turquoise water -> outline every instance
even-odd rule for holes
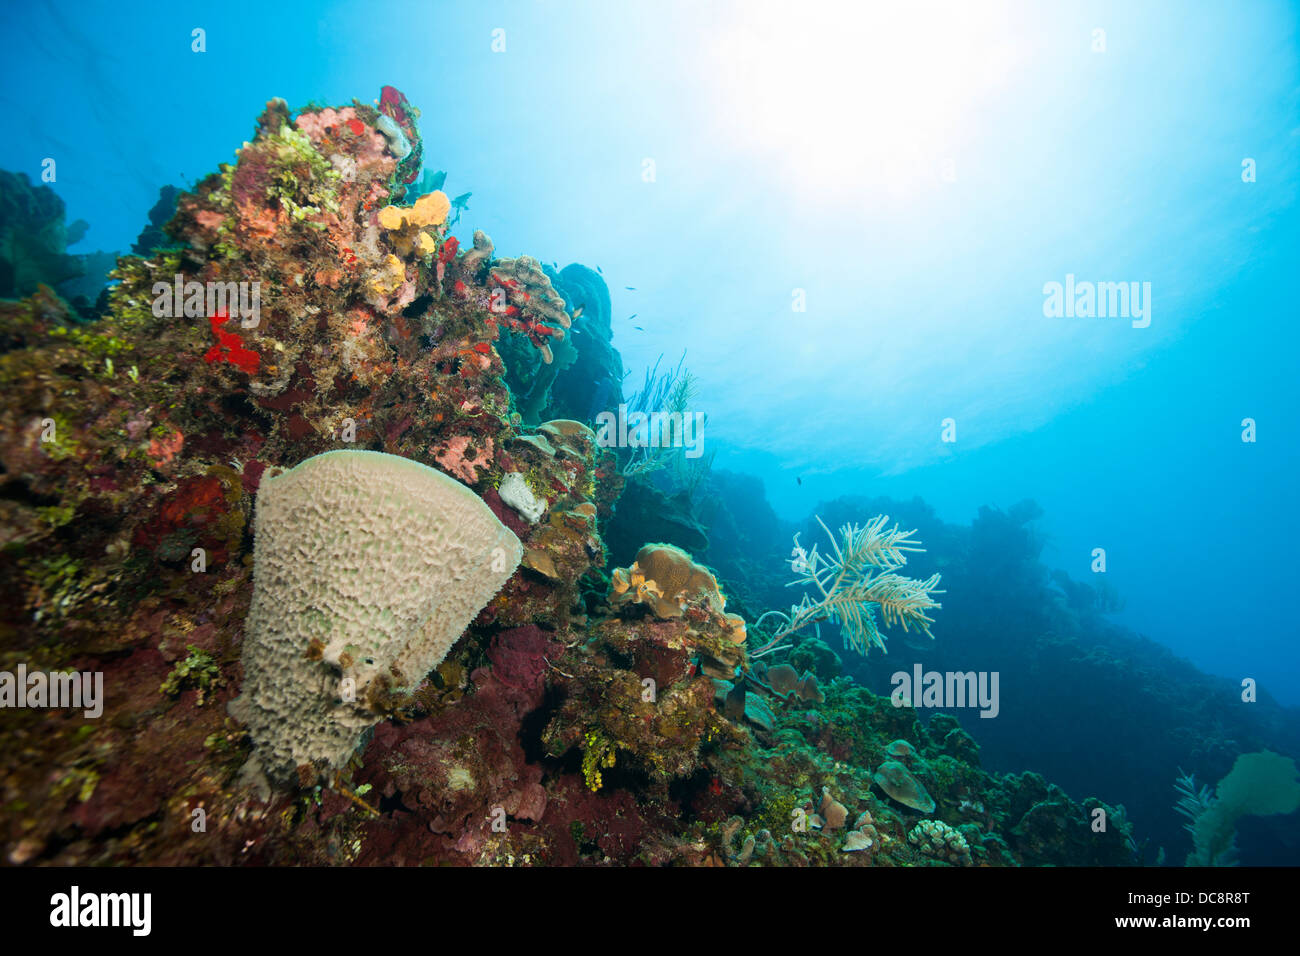
[[[1090,580],[1095,548],[1105,549],[1107,579],[1127,603],[1116,619],[1234,682],[1249,677],[1282,703],[1300,703],[1300,659],[1294,610],[1297,438],[1296,321],[1297,7],[1284,3],[987,5],[940,10],[818,6],[799,20],[758,4],[545,4],[229,4],[202,12],[144,3],[128,19],[115,4],[20,5],[7,10],[2,167],[38,176],[45,157],[57,160],[57,191],[91,230],[74,251],[130,248],[162,183],[191,184],[230,159],[268,97],[341,104],[392,83],[422,110],[426,170],[448,170],[448,194],[474,193],[456,234],[487,230],[500,253],[599,266],[613,293],[615,340],[635,385],[658,356],[687,356],[717,467],[760,474],[778,514],[803,519],[822,500],[848,493],[925,498],[945,521],[967,523],[979,507],[1034,499],[1043,507],[1044,562]],[[1150,284],[1149,318],[1044,316],[1045,284],[1074,280]],[[192,52],[192,29],[205,30],[206,52]],[[1256,441],[1243,443],[1244,419],[1256,422]]]

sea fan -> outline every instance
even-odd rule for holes
[[[817,518],[831,542],[833,555],[821,555],[816,545],[806,552],[795,534],[791,565],[798,577],[788,585],[808,588],[799,604],[793,606],[789,614],[771,610],[757,619],[756,628],[770,615],[783,622],[774,636],[755,650],[751,656],[756,657],[777,650],[782,641],[805,626],[825,620],[840,624],[845,646],[866,656],[872,645],[886,651],[885,640],[875,619],[878,610],[886,626],[901,625],[906,632],[914,627],[933,639],[929,626],[934,622],[925,612],[942,607],[930,595],[938,593],[939,573],[921,582],[894,573],[906,563],[906,553],[924,551],[912,537],[915,531],[901,531],[897,525],[886,530],[888,515],[880,515],[860,527],[850,524],[841,528],[838,541],[821,519]]]

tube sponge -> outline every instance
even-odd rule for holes
[[[443,473],[408,459],[376,452],[348,450],[318,454],[279,476],[262,479],[256,504],[254,590],[246,623],[242,656],[245,676],[240,696],[230,703],[230,713],[248,726],[255,747],[244,777],[267,793],[267,779],[277,782],[313,777],[327,767],[342,767],[383,712],[377,703],[392,689],[413,687],[446,656],[467,625],[513,573],[523,556],[520,542],[473,492]]]

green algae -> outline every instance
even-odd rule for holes
[[[191,644],[187,646],[188,656],[177,663],[159,688],[161,694],[168,697],[177,697],[184,689],[193,688],[197,690],[197,705],[202,706],[214,690],[222,685],[221,669],[215,657],[210,653]]]

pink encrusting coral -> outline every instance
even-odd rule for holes
[[[184,443],[183,434],[177,429],[160,438],[154,438],[150,443],[148,452],[151,460],[158,464],[166,464],[171,462],[180,451]]]
[[[294,120],[295,126],[309,136],[318,147],[337,148],[352,159],[357,166],[374,166],[393,161],[391,154],[387,153],[387,142],[382,134],[359,118],[355,107],[347,107],[339,109],[327,108],[318,112],[303,111]],[[351,144],[344,142],[345,131],[356,140]]]
[[[471,436],[462,435],[451,438],[441,446],[441,451],[435,450],[434,457],[438,464],[446,471],[469,484],[474,484],[478,479],[477,469],[487,467],[492,459],[493,444],[490,437],[485,439],[483,445],[469,455],[473,440]]]

